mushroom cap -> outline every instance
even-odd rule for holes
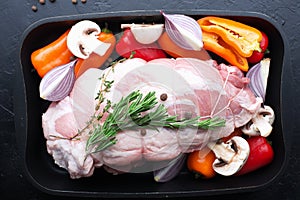
[[[243,138],[239,136],[235,136],[225,143],[230,144],[232,144],[231,145],[235,151],[235,153],[231,160],[228,162],[224,162],[221,157],[217,158],[214,162],[213,164],[213,168],[217,173],[225,176],[229,176],[234,174],[240,170],[247,160],[248,157],[250,152],[250,148],[248,142]]]
[[[72,53],[77,57],[79,58],[86,59],[96,46],[92,44],[97,40],[97,38],[101,31],[100,27],[96,23],[89,20],[83,20],[73,25],[67,37],[67,46]],[[91,46],[93,47],[88,47]]]

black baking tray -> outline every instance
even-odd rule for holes
[[[107,22],[110,29],[116,33],[121,31],[120,23],[164,23],[160,10],[144,11],[108,12],[46,18],[36,22],[25,30],[20,47],[20,66],[17,72],[17,78],[15,90],[15,114],[17,141],[24,160],[23,164],[27,177],[36,187],[45,192],[58,195],[94,197],[114,197],[118,198],[125,197],[177,197],[211,195],[250,191],[263,188],[267,186],[278,177],[285,166],[285,161],[288,153],[289,145],[288,139],[289,129],[284,127],[288,122],[289,116],[282,108],[289,103],[283,94],[286,86],[284,76],[285,69],[289,68],[288,46],[284,34],[278,25],[269,17],[260,13],[246,12],[236,12],[209,10],[164,10],[169,14],[185,14],[196,19],[210,15],[218,16],[236,20],[258,28],[266,33],[269,37],[269,46],[271,65],[266,98],[266,104],[271,106],[275,110],[276,118],[273,132],[269,138],[272,142],[275,153],[274,161],[269,165],[254,172],[242,176],[218,177],[208,180],[196,179],[188,170],[183,169],[177,178],[167,183],[158,183],[154,181],[152,173],[136,174],[125,174],[114,176],[101,169],[96,169],[92,177],[75,180],[70,179],[68,173],[54,164],[52,158],[47,152],[41,124],[42,113],[47,109],[49,102],[40,99],[38,89],[41,80],[34,70],[30,60],[30,54],[35,50],[51,42],[77,22],[84,19],[95,21],[101,25]]]

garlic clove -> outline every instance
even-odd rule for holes
[[[75,82],[76,77],[75,79],[74,67],[77,61],[78,60],[74,60],[69,63],[57,67],[51,70],[45,75],[41,81],[39,88],[40,96],[43,99],[51,101],[59,101],[63,99],[67,96],[68,96],[72,89]]]

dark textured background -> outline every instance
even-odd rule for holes
[[[300,87],[297,86],[300,84],[300,41],[300,1],[286,0],[287,1],[277,0],[273,1],[269,0],[224,0],[220,1],[214,0],[186,0],[182,1],[172,0],[153,0],[149,1],[143,0],[87,0],[87,4],[83,4],[78,0],[78,4],[73,5],[70,0],[56,0],[55,4],[47,0],[45,5],[40,5],[37,0],[9,0],[0,2],[0,24],[1,28],[0,35],[0,69],[0,140],[0,195],[1,199],[47,199],[70,199],[66,197],[55,197],[43,193],[32,186],[26,179],[21,165],[22,161],[17,149],[14,124],[13,92],[14,86],[14,75],[19,65],[18,50],[20,46],[21,35],[28,26],[34,22],[46,17],[51,17],[59,15],[68,15],[88,13],[112,11],[168,9],[201,9],[233,11],[247,11],[264,13],[269,16],[280,25],[288,40],[292,74],[291,80],[294,92],[293,101],[298,103],[300,99]],[[256,199],[300,199],[300,144],[300,138],[299,133],[300,123],[293,124],[291,139],[291,143],[287,166],[281,176],[265,189],[251,192],[218,196],[199,197],[196,199]],[[31,9],[31,5],[37,5],[38,11],[34,13]],[[299,104],[292,105],[296,114],[299,110]]]

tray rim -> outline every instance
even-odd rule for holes
[[[108,17],[152,16],[160,13],[161,10],[132,10],[130,11],[95,12],[91,13],[68,15],[63,15],[43,18],[34,22],[26,28],[21,37],[19,49],[19,65],[16,71],[16,78],[14,92],[14,99],[15,121],[15,125],[17,137],[18,150],[21,154],[23,162],[23,167],[27,178],[37,188],[47,193],[52,194],[67,196],[107,197],[111,198],[123,196],[123,198],[130,197],[171,197],[179,197],[217,195],[227,193],[237,193],[243,191],[252,191],[265,188],[281,175],[286,166],[287,161],[287,157],[290,151],[290,141],[287,133],[291,133],[292,128],[289,128],[291,123],[283,120],[283,117],[281,117],[281,124],[284,139],[283,143],[285,150],[283,161],[281,167],[271,179],[261,185],[238,188],[219,189],[211,190],[210,192],[198,190],[194,191],[152,192],[137,193],[131,192],[126,193],[112,192],[90,192],[64,191],[46,188],[42,185],[31,175],[26,163],[26,153],[25,151],[27,142],[28,120],[26,107],[27,105],[25,83],[24,77],[22,72],[21,53],[22,45],[30,32],[41,25],[48,23],[66,21],[73,21],[87,19],[95,19]],[[292,110],[291,108],[285,111],[282,106],[288,107],[287,103],[284,104],[282,100],[282,91],[287,90],[288,84],[282,80],[292,72],[286,70],[287,66],[290,66],[290,61],[289,56],[290,54],[287,39],[280,25],[269,16],[260,12],[244,11],[215,10],[201,9],[166,9],[164,12],[175,14],[196,15],[209,15],[235,17],[239,16],[246,17],[259,18],[266,21],[276,28],[280,35],[283,41],[284,48],[281,77],[280,100],[281,116],[287,112]],[[17,92],[15,88],[19,88],[23,88],[22,92]],[[288,90],[287,93],[292,94],[292,90]],[[20,134],[25,131],[25,135]]]

